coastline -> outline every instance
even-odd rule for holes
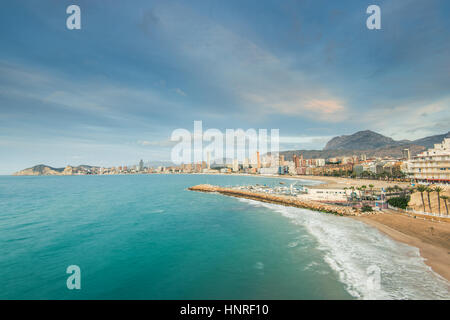
[[[352,218],[365,223],[377,229],[390,237],[394,240],[418,248],[425,263],[435,272],[450,282],[450,225],[449,223],[415,219],[414,218],[399,214],[392,211],[387,211],[376,215],[351,217]]]
[[[450,281],[450,223],[445,222],[427,221],[416,219],[389,210],[377,214],[353,216],[351,217],[369,225],[377,229],[394,240],[410,245],[419,249],[421,257],[424,258],[425,262],[433,271],[449,281]],[[317,181],[318,183],[313,187],[326,188],[344,188],[349,182],[351,185],[366,184],[364,185],[380,183],[384,185],[391,184],[389,185],[402,184],[397,182],[379,181],[360,179],[349,179],[338,177],[310,176],[259,175],[245,174],[226,174],[218,173],[214,174],[204,173],[196,173],[202,175],[244,176],[248,177],[275,178],[302,181]],[[272,203],[276,203],[282,205],[289,205],[278,201]],[[260,199],[253,199],[259,201],[264,201]],[[316,210],[310,207],[311,210]]]
[[[224,195],[250,199],[258,201],[275,203],[281,205],[299,207],[324,212],[342,215],[355,219],[375,228],[396,241],[404,243],[410,246],[418,248],[421,256],[424,260],[424,263],[430,267],[433,272],[450,282],[450,223],[427,220],[416,219],[396,212],[392,210],[387,210],[373,214],[363,214],[355,212],[339,212],[335,206],[319,208],[316,203],[312,201],[297,203],[293,200],[287,197],[264,195],[245,191],[202,185],[189,188],[188,190],[204,192],[216,192]]]

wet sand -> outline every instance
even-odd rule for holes
[[[427,265],[431,267],[433,271],[450,281],[450,223],[415,219],[390,210],[376,215],[351,217],[364,222],[376,228],[389,236],[393,239],[418,248]]]

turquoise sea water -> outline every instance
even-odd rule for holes
[[[449,299],[449,284],[430,270],[420,257],[417,249],[393,241],[373,228],[354,220],[296,208],[291,208],[213,194],[198,193],[185,190],[189,186],[202,183],[226,185],[259,184],[279,184],[280,179],[237,176],[179,175],[129,175],[123,176],[0,177],[0,299],[299,299],[408,298]],[[81,269],[81,290],[68,290],[66,286],[66,267],[77,264]],[[380,269],[380,287],[368,286],[368,275],[374,266]]]

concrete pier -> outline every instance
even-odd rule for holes
[[[323,203],[311,200],[305,201],[306,200],[301,200],[293,196],[289,196],[269,194],[262,193],[243,190],[210,185],[206,184],[191,186],[188,190],[202,192],[213,192],[225,195],[249,199],[259,201],[266,202],[288,206],[303,208],[328,213],[344,216],[355,216],[360,215],[360,212],[356,209],[349,207],[345,207]]]

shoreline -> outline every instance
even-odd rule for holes
[[[424,263],[436,274],[450,282],[450,223],[417,219],[389,210],[372,214],[362,214],[347,207],[341,207],[332,205],[328,205],[313,201],[303,201],[287,196],[265,194],[208,185],[199,185],[188,188],[188,190],[200,192],[217,193],[228,196],[242,198],[288,206],[303,208],[326,213],[349,217],[357,220],[375,228],[395,241],[401,242],[419,249],[420,256],[424,259]]]
[[[411,217],[405,216],[394,212],[388,211],[376,215],[351,217],[352,218],[365,223],[375,228],[392,239],[399,242],[418,248],[421,256],[424,260],[424,263],[430,267],[432,271],[450,282],[450,225],[449,223],[415,219]]]
[[[342,214],[362,222],[378,230],[396,241],[418,248],[421,256],[426,264],[436,273],[450,282],[450,223],[446,222],[426,221],[418,219],[397,213],[391,210],[387,210],[379,213],[367,215],[358,215],[354,213],[348,214]],[[270,178],[303,181],[315,181],[320,182],[313,187],[326,188],[343,188],[346,184],[350,182],[354,185],[358,184],[367,184],[377,182],[385,185],[390,184],[401,184],[397,182],[385,181],[376,181],[361,179],[350,179],[338,177],[310,176],[259,175],[248,174],[196,173],[200,175],[241,176],[249,177]],[[249,198],[257,201],[268,202],[280,205],[299,207],[306,208],[312,210],[326,212],[341,215],[340,213],[333,212],[335,208],[326,208],[324,204],[318,203],[313,206],[301,204],[287,203],[287,197],[280,196],[276,199]],[[248,196],[232,194],[228,194],[224,192],[220,194],[237,197],[248,198]],[[314,207],[319,204],[322,208]],[[215,191],[204,191],[207,192],[217,192]],[[261,196],[266,196],[266,194],[261,194]],[[181,174],[184,175],[193,175],[191,174]]]

